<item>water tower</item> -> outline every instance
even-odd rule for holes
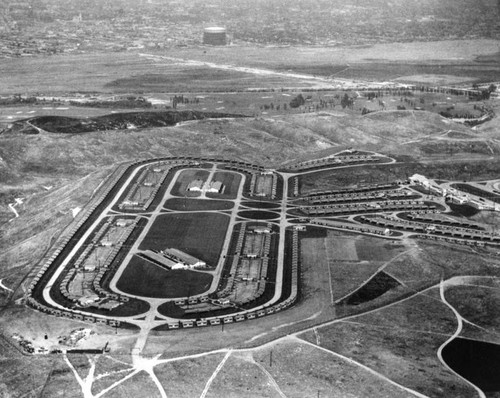
[[[208,27],[204,29],[203,36],[203,44],[207,45],[222,46],[227,44],[226,33],[226,28],[220,27]]]

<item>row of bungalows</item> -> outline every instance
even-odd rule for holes
[[[463,245],[472,246],[484,247],[485,243],[481,241],[473,240],[462,239],[450,237],[446,237],[434,235],[430,235],[426,234],[428,235],[416,235],[417,238],[430,240],[443,242]]]
[[[456,226],[445,223],[441,224],[437,219],[427,219],[427,222],[401,219],[397,219],[384,215],[379,215],[375,217],[360,216],[360,219],[366,222],[379,225],[388,225],[405,229],[417,230],[431,230],[437,232],[443,233],[460,234],[458,235],[466,234],[491,237],[491,233],[490,233],[478,228],[465,228],[461,226]]]
[[[234,251],[234,255],[232,259],[231,267],[228,278],[226,282],[226,287],[222,290],[217,293],[217,298],[222,298],[228,296],[234,288],[235,277],[237,273],[238,264],[239,264],[244,241],[247,228],[247,222],[240,223],[240,229],[238,235],[236,246]]]
[[[403,190],[386,190],[382,191],[359,192],[335,194],[321,195],[307,198],[307,202],[310,204],[329,203],[336,202],[353,202],[371,200],[379,200],[385,198],[393,200],[402,199],[406,198],[409,196],[415,195],[412,192]]]
[[[312,169],[329,167],[334,166],[338,166],[348,164],[352,164],[370,162],[378,162],[381,158],[377,156],[368,155],[364,154],[352,154],[350,155],[338,155],[326,158],[320,159],[316,159],[308,161],[298,163],[287,166],[287,169],[292,170],[308,170]]]
[[[178,306],[193,305],[201,303],[205,303],[210,301],[209,297],[205,295],[201,296],[191,297],[187,299],[178,299],[174,301],[174,304]]]
[[[410,210],[423,209],[435,209],[434,205],[427,204],[422,201],[418,201],[414,200],[410,201],[400,200],[402,201],[390,201],[368,202],[363,203],[330,205],[314,206],[303,206],[299,208],[303,213],[310,215],[336,214],[351,213],[382,211]]]
[[[281,303],[276,305],[267,307],[257,310],[221,316],[198,319],[180,320],[177,322],[171,322],[167,324],[169,330],[170,329],[189,328],[196,327],[215,326],[223,324],[230,324],[258,318],[278,312],[286,307]]]
[[[141,208],[143,211],[147,210],[155,198],[158,192],[162,186],[169,173],[171,169],[167,168],[168,169],[164,170],[161,176],[159,181],[155,186],[153,190],[150,194],[148,198]]]
[[[428,223],[416,222],[391,218],[382,216],[375,217],[377,218],[365,217],[361,217],[361,220],[376,225],[398,229],[409,230],[417,232],[423,232],[442,235],[446,235],[454,237],[468,238],[475,240],[484,240],[492,242],[500,242],[500,237],[489,232],[475,229],[455,227],[446,225],[439,225],[434,222],[432,224]]]
[[[278,178],[276,174],[274,172],[272,175],[273,179],[271,191],[271,199],[276,199],[277,195],[277,190]]]
[[[171,322],[167,324],[168,329],[190,328],[195,327],[215,326],[217,325],[235,323],[258,318],[273,314],[287,308],[295,302],[297,298],[297,288],[295,284],[295,289],[292,288],[292,293],[288,299],[278,304],[246,312],[241,312],[233,314],[215,317],[196,319],[179,320],[178,322]],[[299,273],[295,273],[296,277]]]
[[[128,192],[125,198],[121,204],[120,202],[119,208],[121,209],[126,206],[127,203],[129,203],[133,202],[133,199],[137,191],[145,180],[149,171],[147,167],[143,169],[139,175],[136,180],[128,190]]]
[[[150,193],[146,201],[140,204],[137,200],[133,200],[142,185],[147,186],[153,186],[153,183],[145,183],[147,176],[150,171],[150,168],[145,168],[141,173],[135,182],[129,190],[125,198],[119,205],[119,209],[130,208],[145,210],[149,207],[158,192],[171,169],[172,168],[168,167],[164,170],[160,169],[153,169],[153,173],[156,170],[163,173],[162,174],[159,181],[154,185],[154,189]],[[181,161],[176,163],[182,163]]]
[[[484,228],[476,224],[459,220],[441,219],[432,218],[428,217],[421,216],[420,214],[412,212],[407,215],[410,220],[421,221],[421,222],[434,223],[456,227],[473,229],[480,230]]]
[[[381,228],[373,227],[362,226],[354,224],[346,224],[330,220],[326,220],[320,219],[322,220],[310,220],[310,223],[314,225],[322,225],[328,227],[333,228],[350,231],[361,233],[365,233],[375,235],[384,235],[386,236],[391,234],[390,230]]]
[[[295,197],[299,196],[299,181],[298,177],[294,177],[292,181],[293,191],[293,196]]]
[[[248,172],[248,170],[263,171],[265,170],[263,166],[253,164],[245,162],[230,160],[226,160],[221,162],[225,164],[225,168],[231,170],[239,171]]]
[[[120,320],[95,316],[88,314],[79,313],[67,310],[63,310],[50,307],[42,304],[37,301],[32,297],[27,297],[26,304],[35,309],[48,314],[64,318],[87,322],[94,323],[116,327],[118,327],[122,324]]]

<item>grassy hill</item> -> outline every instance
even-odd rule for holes
[[[1,219],[0,262],[11,267],[7,273],[8,282],[17,285],[51,243],[51,237],[72,220],[71,212],[74,208],[83,207],[101,181],[120,162],[161,156],[188,155],[196,156],[213,155],[244,160],[272,167],[294,160],[321,157],[352,146],[357,149],[374,150],[418,161],[434,160],[459,162],[461,158],[477,161],[486,160],[499,155],[500,147],[494,139],[483,139],[480,133],[427,112],[396,111],[375,113],[364,116],[355,116],[342,113],[297,114],[285,117],[220,120],[203,120],[176,126],[63,135],[44,132],[36,135],[0,135],[0,174],[4,183],[0,189]],[[23,198],[24,202],[18,209],[20,217],[9,221],[14,215],[6,206],[16,198]],[[493,126],[489,125],[487,129],[490,138]],[[456,133],[450,137],[450,130]]]

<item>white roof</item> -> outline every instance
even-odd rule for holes
[[[226,28],[222,27],[208,27],[204,29],[205,32],[214,33],[221,33],[226,32]]]

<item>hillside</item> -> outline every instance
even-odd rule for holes
[[[103,178],[120,162],[162,156],[196,156],[211,155],[243,160],[272,167],[297,159],[307,159],[326,156],[349,147],[383,152],[413,161],[434,160],[460,162],[487,160],[500,153],[499,143],[492,139],[484,140],[478,132],[426,112],[395,111],[370,114],[366,116],[354,116],[341,113],[298,114],[285,117],[212,120],[203,120],[177,126],[87,133],[83,135],[54,134],[45,132],[35,135],[4,134],[0,136],[0,174],[4,183],[0,190],[1,216],[2,220],[0,250],[11,249],[0,256],[0,262],[16,265],[16,271],[7,279],[17,285],[50,241],[50,233],[36,234],[47,230],[55,233],[71,220],[71,209],[83,207]],[[24,202],[19,209],[20,217],[8,222],[14,216],[7,206],[16,198],[23,198]],[[13,261],[13,252],[17,257],[23,261]]]

